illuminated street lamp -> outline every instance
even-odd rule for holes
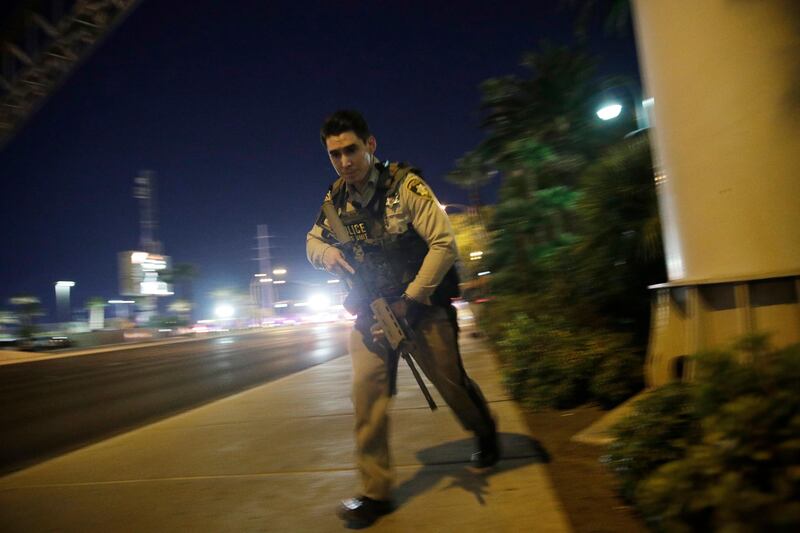
[[[611,120],[618,117],[622,109],[622,105],[615,103],[607,103],[600,108],[596,111],[596,115],[602,120],[606,121]]]
[[[71,319],[70,304],[70,289],[75,286],[75,281],[57,281],[55,284],[55,291],[57,306],[57,313],[59,322],[67,322]]]
[[[649,116],[644,109],[653,105],[653,98],[642,101],[642,91],[638,84],[634,82],[626,81],[612,85],[609,89],[623,89],[627,92],[633,106],[637,129],[628,135],[650,128]],[[623,105],[616,101],[612,100],[606,102],[596,111],[596,115],[602,120],[606,121],[616,119],[621,113],[623,109]]]
[[[235,311],[232,305],[223,303],[216,306],[214,311],[215,315],[218,319],[225,320],[231,319],[234,315]]]
[[[326,294],[321,293],[317,293],[310,296],[308,300],[308,306],[311,307],[314,311],[319,312],[325,311],[329,308],[331,304],[330,299]]]
[[[458,208],[468,213],[472,212],[474,209],[473,207],[458,203],[454,203],[442,204],[440,202],[439,206],[441,209],[446,211],[449,208]]]

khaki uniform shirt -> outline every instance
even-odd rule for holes
[[[395,234],[405,233],[410,223],[428,245],[428,251],[416,276],[405,290],[406,294],[413,299],[426,304],[430,304],[430,297],[458,257],[454,234],[448,218],[432,191],[419,176],[409,172],[398,187],[396,195],[387,196],[384,224],[387,232]],[[333,245],[322,238],[323,228],[316,224],[308,231],[306,246],[308,259],[317,269],[323,269],[323,253]],[[348,184],[346,191],[347,199],[345,207],[346,212],[354,211],[353,200],[364,206],[371,200],[376,188],[379,170],[373,166],[367,185],[361,194]]]

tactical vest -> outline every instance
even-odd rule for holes
[[[365,256],[369,256],[373,264],[380,263],[382,276],[377,282],[379,292],[386,297],[400,297],[406,287],[415,277],[428,251],[428,246],[425,240],[415,231],[410,223],[404,232],[398,234],[386,232],[386,208],[399,202],[399,187],[410,172],[420,176],[419,171],[404,163],[377,163],[379,173],[375,192],[367,205],[360,206],[353,203],[355,210],[346,213],[347,191],[343,178],[338,178],[329,189],[331,199],[351,237],[359,242]],[[430,298],[433,305],[449,306],[452,298],[459,297],[458,276],[453,264]],[[333,236],[324,232],[323,237],[330,240]]]

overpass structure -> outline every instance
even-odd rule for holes
[[[136,6],[140,0],[23,0],[5,17],[0,28],[0,150],[22,126],[44,103],[90,53]]]

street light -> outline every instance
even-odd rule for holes
[[[55,284],[55,291],[57,307],[57,313],[59,322],[67,322],[71,318],[70,305],[70,289],[75,286],[75,281],[57,281]]]
[[[605,121],[613,119],[618,117],[622,109],[622,105],[615,103],[607,103],[600,108],[596,111],[596,115],[601,119]]]
[[[466,204],[455,203],[441,204],[440,202],[439,207],[446,212],[447,208],[458,208],[468,213],[470,213],[476,209],[474,207],[465,205]]]
[[[624,80],[614,84],[606,89],[623,89],[627,92],[633,106],[637,129],[628,135],[650,128],[649,116],[645,111],[644,106],[651,107],[653,104],[653,98],[642,101],[642,92],[640,86],[636,82]],[[596,111],[596,115],[601,119],[605,121],[611,120],[617,118],[624,107],[617,101],[612,100],[606,102]]]
[[[272,289],[274,292],[274,299],[280,301],[279,292],[277,285],[281,285],[286,283],[286,281],[281,279],[274,279],[272,282]],[[272,275],[276,277],[281,276],[285,276],[287,273],[287,269],[283,267],[278,267],[272,270]]]
[[[232,305],[223,303],[218,305],[215,309],[215,314],[219,319],[224,320],[231,319],[234,315],[235,311]]]

